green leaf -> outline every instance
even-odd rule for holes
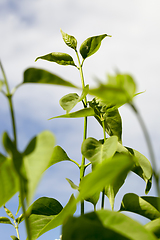
[[[148,223],[144,226],[147,230],[151,232],[159,239],[160,237],[160,218],[158,218]]]
[[[67,178],[66,179],[72,188],[76,190],[79,190],[79,187],[76,185],[75,185],[73,181]]]
[[[131,193],[129,193],[124,196],[121,204],[120,211],[128,211],[136,213],[150,219],[151,220],[153,220],[160,217],[160,213],[155,206],[148,201],[147,202],[147,197],[140,197],[135,194]],[[157,198],[153,200],[157,200]],[[151,198],[150,196],[149,199]],[[154,198],[153,196],[152,198]]]
[[[62,115],[50,118],[49,120],[57,118],[79,118],[83,117],[94,116],[94,114],[95,114],[93,109],[91,108],[84,108],[86,109],[82,109],[78,111]]]
[[[42,69],[34,68],[28,68],[24,73],[24,78],[23,83],[34,83],[51,84],[64,86],[76,88],[76,86],[69,82],[65,80],[64,80],[58,76],[47,71]]]
[[[49,54],[43,56],[37,57],[35,61],[37,61],[39,59],[47,60],[48,61],[54,62],[61,65],[69,65],[76,66],[73,59],[69,54],[58,52],[53,52]]]
[[[1,79],[0,81],[0,92],[2,89],[2,87],[4,83]]]
[[[84,200],[93,204],[94,206],[95,207],[99,199],[100,195],[100,191],[96,193],[89,197],[84,199]]]
[[[85,59],[90,56],[94,54],[96,52],[97,52],[100,47],[102,39],[103,40],[106,36],[110,36],[106,34],[102,34],[104,35],[95,36],[88,38],[81,44],[80,48],[80,52],[83,58],[84,59]]]
[[[59,102],[60,102],[61,107],[65,110],[66,110],[66,113],[69,113],[76,104],[81,101],[85,98],[89,90],[89,85],[87,85],[83,90],[81,96],[79,97],[77,93],[71,93],[66,95],[61,98]]]
[[[0,217],[0,223],[6,224],[10,224],[13,225],[9,218],[5,217]]]
[[[130,75],[126,74],[118,74],[115,76],[108,76],[108,82],[105,84],[104,84],[100,82],[98,88],[92,89],[89,90],[89,94],[93,95],[99,98],[106,104],[115,105],[117,108],[123,105],[123,104],[131,102],[134,96],[135,96],[136,86],[136,85],[133,79]]]
[[[1,207],[9,200],[13,197],[18,190],[19,185],[18,182],[18,176],[15,171],[12,159],[7,158],[1,154],[0,155],[0,207]]]
[[[63,39],[67,46],[71,47],[72,48],[76,51],[77,45],[77,41],[75,37],[67,34],[68,33],[63,32],[62,29],[60,29]]]
[[[96,165],[101,163],[107,159],[112,158],[115,153],[117,149],[118,138],[115,136],[113,136],[109,138],[103,143],[102,142],[90,137],[83,141],[81,148],[81,151],[84,157],[88,159],[88,160],[92,162],[92,164]]]
[[[73,215],[76,210],[76,205],[74,196],[72,195],[68,203],[67,204],[60,213],[54,216],[49,216],[32,214],[29,218],[30,225],[31,231],[31,240],[35,240],[36,239],[43,234],[48,231],[58,226],[63,224],[63,223],[67,217]]]
[[[59,214],[62,210],[63,208],[62,206],[56,199],[47,197],[42,197],[38,199],[29,207],[30,208],[26,211],[31,215],[32,214],[41,215],[50,216]]]
[[[110,184],[113,185],[113,184],[116,180],[120,178],[120,179],[125,178],[127,173],[131,170],[134,164],[133,158],[131,156],[127,155],[117,155],[112,158],[113,159],[108,159],[104,161],[95,168],[92,173],[89,174],[83,178],[80,184],[80,193],[77,199],[77,201],[87,198],[93,195],[97,192],[102,191],[102,189],[106,186]]]
[[[121,213],[107,210],[99,210],[99,211],[88,213],[83,215],[79,217],[69,217],[67,221],[63,224],[62,231],[63,240],[82,240],[80,239],[87,240],[111,240],[115,239],[122,240],[130,240],[128,239],[137,240],[143,240],[141,239],[150,240],[156,240],[155,236],[144,228],[141,224],[122,214]]]
[[[42,175],[49,165],[53,151],[53,148],[55,143],[55,139],[52,133],[48,131],[44,131],[32,139],[23,154],[24,162],[25,167],[27,175],[27,181],[28,179],[27,186],[28,191],[27,200],[28,204],[29,204],[33,197],[35,191],[40,179],[41,179]]]
[[[7,215],[14,220],[15,220],[15,219],[12,213],[9,209],[4,206],[4,209]]]
[[[14,240],[19,240],[17,237],[12,235],[11,238]]]
[[[53,152],[49,163],[49,167],[55,164],[56,163],[63,161],[67,161],[65,160],[71,161],[71,160],[68,156],[66,152],[59,146],[55,146],[53,150]]]
[[[104,121],[105,127],[105,129],[108,135],[111,136],[115,135],[117,136],[119,141],[121,142],[122,128],[122,122],[121,117],[119,113],[118,109],[115,108],[115,106],[109,105],[107,105],[100,100],[101,99],[95,98],[93,100],[89,102],[90,107],[91,107],[94,109],[95,113],[95,117],[99,123],[103,126],[102,122]]]

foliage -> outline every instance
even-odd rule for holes
[[[117,73],[115,76],[108,75],[108,80],[105,84],[100,81],[98,86],[92,89],[84,83],[83,68],[84,61],[98,51],[103,39],[111,36],[106,34],[91,37],[85,40],[77,51],[77,41],[75,37],[67,34],[61,30],[62,37],[66,45],[75,51],[78,64],[76,64],[72,56],[66,53],[54,52],[36,58],[36,61],[40,59],[50,61],[62,65],[70,65],[76,67],[80,74],[82,87],[80,96],[76,93],[70,93],[62,97],[59,102],[64,111],[66,111],[63,115],[50,117],[50,120],[56,118],[84,118],[84,124],[83,141],[81,147],[82,160],[79,164],[75,159],[71,159],[61,146],[55,146],[55,137],[51,132],[45,131],[34,137],[28,144],[26,148],[23,152],[19,151],[17,145],[17,135],[13,105],[12,98],[18,88],[26,83],[31,84],[48,84],[59,85],[73,88],[79,90],[77,86],[66,80],[54,74],[42,69],[34,68],[30,68],[25,71],[23,81],[10,92],[2,64],[0,65],[4,79],[0,81],[0,91],[7,99],[9,103],[12,120],[12,125],[14,138],[12,140],[7,132],[3,132],[2,143],[6,153],[4,154],[0,153],[0,207],[4,206],[7,217],[0,217],[0,223],[13,225],[16,230],[17,236],[11,236],[12,239],[20,239],[19,230],[19,224],[25,220],[28,240],[35,240],[44,233],[58,226],[62,225],[62,239],[67,240],[71,240],[86,239],[90,240],[99,239],[119,239],[123,240],[130,239],[145,239],[152,240],[160,238],[160,203],[159,176],[156,171],[156,166],[153,152],[147,130],[139,113],[133,103],[133,99],[137,94],[135,81],[130,75]],[[68,161],[74,163],[79,169],[79,175],[80,181],[78,187],[72,180],[67,179],[71,187],[79,192],[76,196],[72,195],[64,208],[59,201],[53,198],[43,197],[36,200],[31,204],[37,186],[44,172],[50,167],[59,162]],[[123,146],[122,141],[122,120],[118,108],[125,104],[129,104],[136,114],[138,118],[145,135],[151,155],[151,159],[154,171],[148,159],[140,153],[130,147]],[[156,179],[157,197],[140,196],[130,193],[124,195],[119,211],[114,211],[114,203],[116,195],[124,183],[130,170],[134,172],[146,182],[146,186],[145,193],[148,193],[152,185],[152,177]],[[92,137],[87,137],[87,118],[90,116],[94,117],[102,127],[102,139],[98,140]],[[23,214],[17,217],[12,214],[10,210],[5,207],[6,203],[18,192],[19,194],[19,204],[16,216],[22,207]],[[143,226],[120,212],[127,211],[135,213],[147,218],[151,221]],[[93,212],[85,213],[84,205],[84,201],[90,202],[94,207]],[[112,211],[103,208],[106,195],[109,199]],[[77,217],[73,216],[79,203],[81,204],[81,214]],[[82,108],[76,111],[71,110],[80,102],[82,102]],[[88,174],[85,173],[86,168],[91,165],[92,171]],[[101,209],[96,210],[97,201],[101,201]],[[91,101],[87,100],[88,94],[94,97]],[[84,159],[88,159],[88,164]]]

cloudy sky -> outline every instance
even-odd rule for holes
[[[23,74],[24,70],[30,67],[36,67],[48,70],[80,86],[80,78],[77,69],[73,67],[62,66],[42,60],[34,61],[36,57],[52,52],[67,52],[75,58],[74,52],[66,46],[61,37],[60,28],[65,32],[76,37],[79,45],[88,37],[106,33],[112,35],[112,38],[105,38],[102,43],[100,50],[94,55],[86,60],[84,67],[85,82],[91,86],[95,85],[95,77],[105,81],[107,73],[114,74],[117,69],[123,73],[130,73],[134,78],[137,84],[137,91],[145,91],[145,93],[140,95],[135,98],[135,102],[144,119],[152,141],[157,162],[160,156],[159,150],[160,146],[160,129],[159,124],[160,114],[158,106],[160,99],[159,89],[160,85],[159,69],[160,43],[160,4],[159,0],[136,0],[132,1],[124,0],[98,0],[100,1],[68,0],[1,0],[0,5],[0,58],[4,67],[11,89],[16,85],[23,81]],[[40,86],[26,84],[18,89],[14,97],[14,104],[16,116],[18,136],[18,145],[20,150],[23,150],[30,139],[43,130],[48,129],[52,131],[56,137],[57,144],[62,146],[70,157],[79,161],[81,160],[80,149],[82,139],[83,123],[82,119],[64,120],[66,119],[47,121],[48,118],[65,113],[59,105],[59,99],[64,95],[73,91],[73,89],[39,85]],[[79,174],[76,168],[69,163],[60,164],[50,169],[43,179],[36,193],[36,197],[45,196],[56,198],[65,206],[72,192],[65,178],[70,178],[78,184]],[[135,115],[127,105],[120,108],[123,124],[123,144],[131,147],[139,151],[149,158],[149,154],[147,148],[141,129]],[[122,196],[127,192],[134,192],[140,195],[144,195],[144,183],[132,174],[121,190],[117,197],[116,205],[118,209]],[[12,135],[8,108],[8,104],[2,94],[0,94],[0,133],[7,131]],[[89,119],[88,135],[98,139],[102,137],[102,131],[97,122],[93,119]],[[9,235],[15,234],[11,226],[0,225],[0,229],[3,239],[9,239]],[[55,230],[50,234],[40,237],[41,240],[48,238],[49,239],[58,238],[59,230]],[[16,209],[17,195],[7,205],[12,209]],[[24,230],[22,226],[21,237],[25,238]],[[0,216],[4,215],[3,209],[0,209]],[[106,199],[106,205],[109,209],[109,205]],[[154,187],[153,189],[150,194],[154,194]],[[87,209],[92,208],[87,205]],[[139,221],[145,221],[143,218]],[[0,79],[2,75],[0,72]],[[81,107],[80,104],[77,109]]]

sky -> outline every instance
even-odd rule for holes
[[[97,1],[71,0],[1,0],[0,5],[0,58],[6,73],[11,89],[23,81],[23,72],[30,67],[42,68],[52,72],[73,83],[80,86],[80,78],[77,69],[71,66],[62,66],[42,60],[35,61],[36,57],[53,52],[64,52],[76,57],[74,51],[66,46],[61,37],[60,28],[65,32],[76,37],[79,47],[86,38],[105,33],[113,36],[110,38],[105,38],[98,52],[86,60],[84,67],[85,82],[91,86],[96,86],[95,77],[105,82],[107,74],[115,74],[116,69],[122,73],[130,73],[134,78],[137,85],[137,91],[145,91],[144,93],[136,97],[134,101],[142,115],[149,132],[152,142],[158,167],[160,167],[158,160],[160,156],[159,150],[160,146],[160,129],[159,124],[160,114],[158,106],[160,99],[159,89],[160,85],[159,68],[160,44],[160,4],[159,0],[136,0],[132,1],[124,0],[101,0]],[[68,154],[72,158],[80,162],[81,158],[80,150],[82,139],[83,119],[57,119],[49,121],[47,119],[57,115],[64,114],[64,110],[59,106],[59,99],[66,94],[75,90],[63,87],[26,84],[18,89],[13,99],[16,118],[18,137],[18,148],[23,150],[31,138],[42,131],[47,129],[53,132],[57,142]],[[71,163],[66,162],[50,168],[43,178],[36,192],[35,199],[41,196],[46,196],[55,198],[65,205],[73,192],[65,178],[70,178],[78,185],[79,173]],[[149,154],[143,134],[135,115],[128,106],[121,106],[120,111],[123,124],[123,144],[139,151],[149,158]],[[126,192],[134,192],[139,195],[144,195],[144,182],[133,174],[131,174],[117,196],[115,207],[118,208],[122,198]],[[0,134],[5,131],[12,135],[8,104],[4,96],[0,93]],[[89,119],[88,136],[102,139],[102,129],[93,118]],[[11,226],[0,225],[0,231],[3,239],[9,239],[9,236],[15,234]],[[59,229],[41,236],[39,240],[58,238]],[[17,195],[6,205],[15,211],[17,204]],[[20,234],[25,240],[25,231],[23,225]],[[86,205],[87,210],[93,209],[91,205]],[[154,186],[149,195],[155,194]],[[0,216],[4,215],[4,211],[0,208]],[[106,207],[110,209],[109,204],[106,199]],[[74,110],[81,108],[80,103]],[[137,219],[144,223],[145,219]],[[0,71],[0,80],[3,75]],[[1,145],[0,150],[4,151]]]

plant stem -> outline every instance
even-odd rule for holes
[[[130,105],[136,114],[145,137],[146,142],[148,147],[149,155],[150,153],[150,157],[152,164],[154,173],[153,171],[153,173],[155,178],[156,184],[156,188],[158,196],[160,197],[159,181],[159,177],[157,173],[156,174],[157,165],[156,167],[156,162],[153,149],[149,135],[149,134],[146,127],[142,117],[141,116],[139,112],[133,103],[130,103]],[[160,203],[159,206],[160,208]]]
[[[5,84],[6,86],[7,94],[5,94],[8,99],[10,108],[11,115],[12,121],[12,126],[13,130],[14,140],[15,147],[17,147],[17,142],[16,129],[15,120],[13,106],[12,99],[12,95],[10,93],[9,87],[5,72],[4,71],[1,61],[0,62],[0,68],[1,68],[4,79]]]
[[[86,88],[85,87],[84,77],[83,75],[82,64],[81,64],[79,56],[77,50],[76,53],[78,61],[80,74],[82,86],[82,89]],[[80,182],[84,176],[85,168],[85,158],[82,154],[82,159],[80,169]],[[84,117],[84,123],[83,138],[83,142],[86,139],[87,135],[87,117]],[[84,213],[84,201],[81,201],[81,215],[85,214]],[[84,101],[84,108],[87,108],[87,99],[85,96]]]
[[[101,207],[103,210],[104,206],[105,194],[105,187],[102,192],[102,198]],[[104,142],[105,144],[106,139],[105,126],[104,119],[102,122],[103,128]]]

